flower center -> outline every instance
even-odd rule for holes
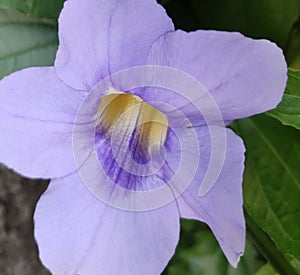
[[[116,135],[120,140],[125,136],[131,135],[139,149],[145,150],[149,152],[149,149],[154,145],[160,145],[164,143],[166,139],[168,127],[168,119],[164,114],[152,106],[143,101],[140,97],[131,94],[119,93],[113,93],[102,97],[97,113],[97,117],[99,120],[99,126],[101,131],[108,136]]]

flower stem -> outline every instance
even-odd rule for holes
[[[270,238],[252,219],[247,213],[245,213],[246,219],[247,228],[247,232],[250,238],[258,249],[262,254],[277,271],[282,275],[299,275],[283,255],[279,252],[273,241]]]

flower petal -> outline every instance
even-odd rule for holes
[[[153,45],[149,54],[149,63],[155,65],[163,65],[173,67],[183,71],[193,76],[207,88],[214,98],[221,111],[225,121],[229,121],[235,119],[245,117],[275,108],[281,99],[287,79],[287,66],[282,51],[274,44],[266,40],[255,40],[245,37],[238,33],[234,33],[215,31],[199,31],[188,33],[181,31],[167,33],[156,41]]]
[[[25,176],[33,178],[46,178],[61,177],[71,172],[76,170],[73,158],[72,145],[72,132],[73,122],[77,109],[83,98],[85,93],[76,93],[57,78],[53,67],[44,67],[42,68],[31,68],[20,71],[4,78],[0,83],[0,141],[1,145],[0,150],[0,161]]]
[[[237,137],[234,133],[227,129],[227,148],[225,161],[219,176],[212,189],[203,197],[198,196],[199,190],[210,159],[211,150],[210,146],[211,142],[207,127],[201,127],[201,135],[200,139],[202,144],[200,161],[199,165],[199,169],[194,180],[189,187],[181,196],[178,201],[181,217],[191,219],[201,220],[209,225],[217,239],[224,253],[232,265],[236,267],[240,257],[243,254],[245,242],[245,223],[243,214],[242,189],[242,178],[244,167],[244,146],[241,139]]]
[[[108,1],[90,0],[68,0],[65,4],[64,8],[59,19],[59,35],[60,43],[55,64],[59,77],[67,84],[76,89],[89,90],[97,83],[105,77],[119,70],[138,65],[143,65],[147,63],[147,54],[152,43],[161,35],[168,31],[173,30],[173,24],[166,14],[163,8],[153,0],[112,0]]]
[[[179,237],[179,221],[178,210],[174,202],[162,208],[147,212],[132,212],[110,207],[95,198],[85,187],[76,173],[63,179],[53,180],[47,190],[42,196],[38,203],[35,215],[35,233],[42,262],[51,270],[52,274],[105,274],[109,275],[128,274],[160,274],[173,254]]]

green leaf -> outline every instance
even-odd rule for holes
[[[279,120],[282,124],[292,126],[300,130],[300,70],[289,69],[289,77],[286,90],[286,94],[283,97],[283,99],[276,109],[268,112],[267,114],[274,117]]]
[[[284,95],[282,102],[279,104],[277,108],[267,113],[270,115],[274,117],[279,120],[282,124],[292,126],[298,129],[300,129],[300,97],[291,95]]]
[[[300,70],[289,69],[288,73],[288,77],[289,76],[287,85],[285,93],[287,94],[294,95],[300,97],[300,84],[299,86],[300,80]]]
[[[57,32],[57,26],[51,21],[38,19],[20,14],[14,11],[2,10],[0,8],[0,79],[10,73],[23,68],[31,66],[36,66],[51,65],[53,64],[58,43]]]
[[[210,230],[199,222],[191,220],[182,220],[181,234],[180,241],[175,254],[168,267],[163,274],[172,275],[179,275],[183,274],[196,275],[236,275],[253,274],[264,263],[262,258],[259,255],[250,242],[247,242],[245,255],[242,257],[237,269],[231,267],[222,252],[219,245]]]
[[[237,121],[233,124],[233,128],[241,135],[244,140],[247,149],[246,158],[246,167],[244,177],[244,205],[247,212],[255,223],[268,234],[284,257],[289,260],[295,270],[300,260],[300,171],[299,167],[300,157],[300,132],[295,129],[281,125],[278,121],[265,115],[261,115],[254,117]]]
[[[64,0],[10,0],[1,0],[0,4],[0,8],[5,9],[14,9],[26,14],[32,15],[34,16],[52,18],[57,18],[63,6]]]
[[[248,36],[255,38],[267,38],[279,44],[283,48],[286,44],[289,32],[297,18],[300,11],[300,0],[254,0],[250,1],[238,0],[216,0],[212,1],[198,0],[189,0],[190,3],[193,4],[195,12],[197,12],[199,20],[201,20],[202,27],[208,29],[212,29],[234,31],[238,31],[243,33]]]

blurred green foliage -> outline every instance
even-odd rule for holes
[[[280,47],[285,48],[290,30],[298,17],[300,12],[300,0],[253,0],[249,1],[237,0],[216,0],[212,1],[200,0],[170,0],[162,2],[175,22],[176,27],[188,30],[203,29],[208,29],[232,31],[237,31],[254,38],[265,38],[277,43]]]
[[[25,14],[26,14],[39,17],[52,18],[57,18],[63,6],[64,0],[1,0],[0,3],[0,8],[17,10]]]
[[[200,222],[192,220],[181,220],[181,232],[180,241],[175,254],[168,267],[162,275],[179,275],[183,274],[196,275],[237,275],[254,274],[263,264],[265,260],[261,256],[255,249],[249,241],[247,241],[245,254],[241,259],[237,269],[234,268],[229,264],[221,250],[215,238],[209,228]]]
[[[299,15],[300,11],[300,0],[252,0],[248,1],[234,0],[216,0],[212,1],[198,0],[190,0],[193,6],[196,10],[204,28],[220,30],[238,31],[248,36],[255,38],[265,38],[277,43],[279,46],[284,47],[286,44],[288,35],[292,26]]]
[[[285,52],[287,61],[290,67],[294,69],[300,69],[300,16],[299,16],[298,20],[294,25],[290,31],[289,36],[286,47],[285,48]]]
[[[266,264],[262,267],[261,266],[260,270],[255,273],[255,275],[280,275],[279,273],[275,271],[273,267],[268,263]]]

